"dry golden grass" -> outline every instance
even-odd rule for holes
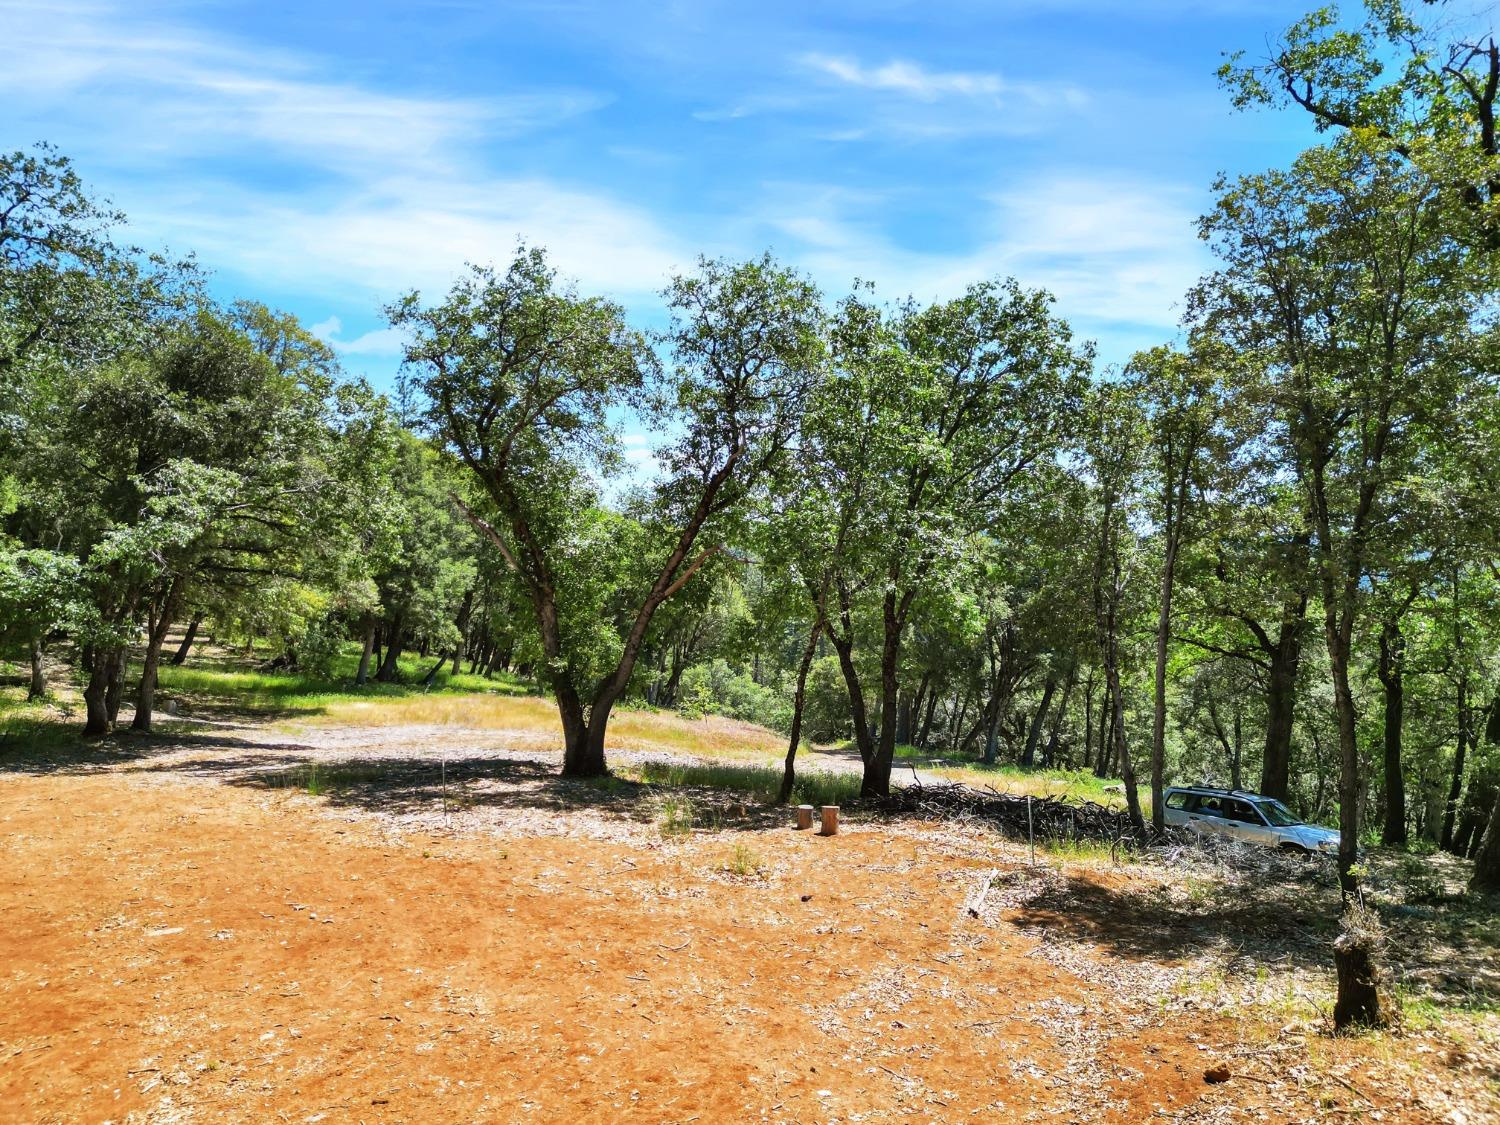
[[[946,780],[981,789],[990,788],[1009,795],[1096,802],[1112,808],[1125,808],[1124,795],[1107,788],[1110,783],[1096,778],[1087,771],[1040,770],[1028,771],[1012,766],[994,768],[955,766],[934,767],[931,772]],[[1143,793],[1143,805],[1149,801],[1149,793]]]
[[[519,732],[561,742],[561,728],[556,706],[551,700],[536,696],[492,696],[434,694],[364,700],[333,700],[311,723],[365,726],[432,725]],[[611,718],[607,740],[608,749],[667,750],[714,758],[759,762],[778,760],[785,750],[782,735],[747,722],[714,716],[691,720],[668,712],[617,710]]]

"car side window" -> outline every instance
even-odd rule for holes
[[[1215,797],[1200,798],[1199,805],[1197,811],[1205,815],[1218,817],[1222,817],[1224,813],[1221,800]]]
[[[1262,823],[1261,819],[1252,806],[1247,802],[1236,800],[1229,802],[1228,815],[1231,819],[1239,822],[1257,825]]]
[[[1182,792],[1174,792],[1167,797],[1166,806],[1171,809],[1184,811],[1191,810],[1194,806],[1196,795]]]

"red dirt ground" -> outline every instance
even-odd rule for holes
[[[679,844],[395,833],[372,818],[334,819],[313,798],[172,778],[84,772],[0,777],[0,1121],[709,1122],[1441,1120],[1429,1095],[1447,1081],[1417,1082],[1393,1043],[1316,1039],[1314,1048],[1276,1047],[1277,1024],[1176,1010],[1108,984],[1109,954],[1092,954],[1101,973],[1077,975],[1038,956],[1039,941],[995,911],[973,920],[961,904],[992,857],[946,845],[944,833],[861,827],[832,839],[780,830],[724,832]],[[723,865],[736,842],[750,846],[767,865],[763,877],[730,876]],[[1307,1079],[1311,1052],[1341,1077]],[[1222,1063],[1234,1077],[1211,1085],[1204,1071]]]

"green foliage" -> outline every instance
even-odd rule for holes
[[[734,672],[723,658],[691,666],[683,674],[679,695],[678,709],[692,718],[710,713],[723,715],[783,730],[790,725],[790,706],[786,691],[757,683],[749,675]]]

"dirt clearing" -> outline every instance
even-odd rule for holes
[[[373,793],[354,800],[240,782],[206,770],[201,746],[164,763],[73,767],[0,776],[0,1117],[7,1121],[964,1121],[1482,1121],[1494,1108],[1492,1063],[1434,1031],[1339,1041],[1287,1013],[1214,1003],[1187,986],[1183,958],[1102,943],[1066,923],[1073,890],[1097,906],[1139,875],[1081,865],[1030,870],[1018,848],[934,827],[861,824],[830,840],[755,819],[665,840],[651,824],[630,822],[612,838],[536,834],[537,818],[601,815],[516,801],[519,820],[476,830],[382,816]],[[983,870],[1001,870],[979,919],[962,908]]]

